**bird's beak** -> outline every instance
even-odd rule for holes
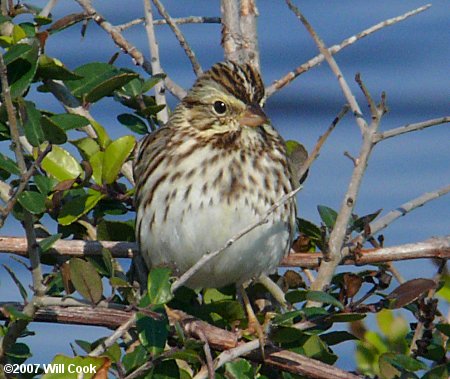
[[[257,104],[253,104],[248,106],[244,113],[239,117],[239,123],[241,126],[258,127],[266,123],[268,123],[268,119],[261,107]]]

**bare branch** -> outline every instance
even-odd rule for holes
[[[222,44],[226,60],[230,60],[239,63],[243,63],[242,48],[242,38],[239,19],[239,5],[237,0],[221,0],[222,28]]]
[[[242,35],[242,44],[244,59],[244,61],[251,64],[259,70],[260,70],[260,64],[258,43],[257,24],[257,17],[259,16],[256,4],[256,0],[241,0],[240,11],[240,28]]]
[[[120,338],[135,324],[136,320],[136,313],[132,313],[128,320],[118,327],[113,334],[112,334],[98,345],[96,348],[89,353],[89,356],[100,356],[109,348]]]
[[[1,96],[6,109],[12,144],[18,166],[23,178],[27,173],[27,168],[24,156],[20,142],[20,136],[16,116],[16,111],[13,104],[7,76],[7,68],[3,58],[3,54],[0,54],[0,79],[2,91]],[[33,218],[28,211],[24,210],[24,225],[27,243],[27,250],[30,260],[34,294],[33,299],[37,297],[41,296],[45,293],[45,289],[40,261],[39,248],[36,241]],[[4,363],[5,355],[26,327],[29,321],[19,319],[10,324],[7,331],[0,340],[0,364]],[[36,309],[35,305],[32,300],[25,308],[24,312],[27,316],[32,317]]]
[[[415,209],[422,206],[426,203],[430,201],[440,197],[450,192],[450,185],[446,186],[434,191],[425,193],[418,197],[401,205],[401,206],[375,221],[370,224],[371,235],[375,234],[386,227],[398,218],[403,216]]]
[[[109,34],[116,45],[129,55],[130,55],[135,63],[143,68],[148,74],[152,75],[152,69],[151,62],[149,62],[137,48],[124,38],[119,29],[118,29],[104,19],[102,15],[98,14],[94,7],[91,4],[90,0],[76,0],[85,11],[89,17],[90,17],[102,28]],[[167,75],[164,80],[167,89],[175,96],[181,100],[186,95],[186,91],[175,83]]]
[[[48,17],[52,10],[56,5],[58,1],[59,0],[49,0],[48,2],[39,14],[39,16],[44,17]]]
[[[431,3],[399,16],[383,21],[366,29],[361,32],[342,41],[341,43],[328,48],[329,53],[334,55],[343,49],[353,44],[359,40],[384,28],[395,24],[424,11],[431,7]],[[323,54],[319,54],[305,63],[297,67],[293,70],[285,75],[280,79],[275,81],[274,83],[266,88],[266,96],[267,98],[290,83],[300,75],[323,62],[325,58]]]
[[[355,264],[360,265],[378,263],[383,263],[384,260],[395,261],[414,259],[435,258],[450,258],[450,252],[447,237],[436,237],[428,241],[376,249],[363,249],[360,256],[356,261],[351,257],[340,263],[342,264],[351,265]],[[134,254],[138,254],[138,248],[137,244],[129,242],[67,240],[60,240],[55,243],[52,248],[46,254],[61,256],[85,257],[90,256],[100,256],[104,248],[108,249],[114,258],[131,258]],[[321,252],[309,253],[297,253],[292,251],[289,255],[284,258],[280,264],[280,267],[292,267],[317,268],[323,259]],[[26,239],[22,237],[0,237],[1,248],[0,253],[8,253],[27,257]]]
[[[172,19],[162,4],[159,0],[152,0],[154,4],[157,8],[161,16],[165,19],[167,23],[170,27],[181,45],[190,61],[195,74],[198,76],[203,72],[201,67],[195,55],[178,26]]]
[[[340,264],[353,265],[378,264],[388,262],[416,259],[435,258],[439,258],[446,259],[450,258],[450,236],[444,237],[434,237],[426,241],[389,247],[385,247],[376,249],[363,249],[357,257],[353,256],[347,256]],[[306,254],[300,253],[291,254],[284,258],[280,265],[284,267],[297,267],[314,268],[318,267],[323,259],[322,253],[311,253]]]
[[[159,48],[154,29],[153,22],[153,14],[151,5],[149,0],[144,0],[144,5],[145,17],[146,21],[145,28],[147,35],[151,57],[151,61],[152,73],[154,75],[162,73],[163,71],[160,64]],[[164,84],[162,82],[158,82],[155,86],[155,100],[158,105],[165,105],[164,109],[158,112],[157,116],[160,121],[164,124],[166,124],[169,118],[167,106],[167,100],[166,100]]]
[[[176,24],[206,24],[210,23],[215,24],[220,24],[221,22],[220,17],[195,16],[194,16],[187,16],[189,17],[177,18],[171,18],[172,22]],[[139,18],[123,24],[116,26],[117,29],[121,31],[125,30],[133,26],[138,25],[145,22],[145,18]],[[153,25],[166,25],[167,21],[164,19],[160,19],[156,20],[153,20]]]
[[[424,129],[432,126],[439,125],[450,122],[450,116],[442,117],[441,118],[433,119],[417,123],[410,124],[406,125],[383,132],[379,132],[374,135],[374,143],[377,143],[383,140],[397,136],[403,134]]]
[[[322,40],[315,31],[309,22],[292,2],[291,0],[285,0],[289,7],[299,19],[313,38],[320,51],[327,61],[331,69],[337,78],[342,91],[348,102],[356,119],[356,121],[362,133],[368,126],[363,117],[362,112],[358,104],[339,67]]]

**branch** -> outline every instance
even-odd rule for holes
[[[415,209],[422,206],[428,202],[435,199],[440,197],[450,192],[450,185],[441,188],[434,191],[425,193],[418,197],[403,204],[396,209],[390,212],[384,216],[373,222],[369,226],[371,235],[373,235],[386,227],[391,223],[400,217],[405,215]]]
[[[329,53],[334,55],[343,49],[353,44],[359,40],[384,28],[395,24],[426,10],[431,7],[431,3],[427,5],[423,6],[399,16],[383,21],[366,29],[361,32],[342,41],[341,43],[328,48]],[[325,58],[323,54],[319,54],[305,63],[297,67],[292,71],[283,76],[281,79],[277,80],[271,85],[266,88],[266,96],[267,98],[271,96],[275,93],[289,84],[300,75],[323,62]]]
[[[450,245],[447,237],[433,237],[432,239],[421,242],[396,246],[373,249],[362,249],[358,257],[348,257],[340,264],[351,265],[359,265],[381,263],[385,261],[397,261],[414,259],[435,258],[450,258]],[[129,242],[97,241],[87,241],[75,240],[69,241],[61,240],[56,242],[53,246],[46,254],[53,256],[67,256],[78,257],[101,256],[103,249],[108,249],[114,258],[131,258],[134,254],[138,254],[138,249],[137,244]],[[323,259],[323,255],[319,252],[311,253],[298,253],[291,251],[292,252],[281,261],[280,267],[292,267],[317,268]],[[1,248],[0,253],[7,253],[27,257],[26,239],[21,237],[0,237]]]
[[[127,321],[126,321],[115,330],[116,331],[103,341],[93,350],[89,354],[89,356],[100,356],[116,342],[120,338],[135,324],[136,320],[136,313],[132,313],[129,317]]]
[[[90,0],[76,0],[85,11],[89,17],[90,17],[103,29],[110,35],[114,43],[125,52],[132,57],[135,63],[140,66],[150,75],[152,75],[152,71],[151,62],[148,61],[138,49],[124,38],[119,29],[105,20],[102,15],[98,14],[95,8],[91,4]],[[175,96],[181,100],[186,94],[186,91],[175,83],[167,75],[164,81],[167,89]]]
[[[213,326],[203,321],[194,318],[179,310],[167,309],[167,313],[171,325],[177,323],[182,327],[185,334],[189,337],[199,340],[203,335],[210,346],[217,350],[231,349],[219,355],[221,362],[226,363],[227,356],[239,357],[247,353],[252,360],[261,361],[261,356],[259,352],[259,339],[250,342],[238,345],[237,337],[235,333]],[[98,321],[100,325],[115,328],[123,325],[133,317],[133,311],[115,310],[99,307],[93,308],[89,306],[70,308],[58,306],[47,306],[39,309],[36,313],[34,321],[41,322],[59,322],[89,325],[95,325]],[[265,363],[270,366],[310,377],[328,379],[339,379],[343,378],[356,379],[361,377],[332,366],[301,355],[274,347],[265,346]],[[17,303],[0,303],[0,319],[6,319],[2,311],[3,307],[9,305],[21,310],[21,305]]]
[[[149,0],[144,0],[144,6],[146,25],[145,23],[145,28],[147,35],[151,57],[151,61],[152,73],[154,75],[159,74],[163,72],[160,63],[159,49],[153,25],[153,15],[151,5]],[[164,86],[162,82],[158,82],[154,87],[155,91],[155,98],[156,104],[165,106],[157,115],[158,119],[164,124],[166,124],[169,118],[167,106],[167,102],[165,94],[165,90]]]
[[[27,168],[24,156],[20,142],[20,136],[16,116],[16,111],[12,102],[11,94],[7,76],[7,68],[3,58],[3,54],[0,54],[0,79],[2,91],[1,96],[6,109],[12,144],[18,166],[23,178],[27,173]],[[31,270],[34,294],[33,299],[42,295],[46,292],[43,283],[43,278],[40,261],[39,248],[36,239],[33,217],[27,210],[24,210],[24,225],[27,243],[27,250],[31,265]],[[29,322],[23,319],[12,322],[8,327],[0,340],[0,365],[4,363],[6,359],[5,355],[25,329]],[[31,318],[34,314],[36,309],[33,300],[24,308],[24,313]]]
[[[414,131],[418,131],[429,127],[446,123],[450,122],[450,116],[440,117],[442,118],[433,119],[417,123],[410,124],[400,127],[383,132],[376,133],[373,140],[375,144],[383,140]]]
[[[361,110],[345,79],[341,70],[321,39],[308,21],[299,10],[292,2],[291,0],[285,0],[288,6],[302,23],[313,38],[321,53],[327,61],[332,71],[337,78],[340,86],[355,116],[357,123],[360,129],[362,133],[368,126],[364,119],[363,119]]]
[[[171,289],[173,293],[181,286],[185,284],[200,268],[212,259],[221,253],[238,240],[259,226],[264,224],[268,221],[269,217],[277,208],[281,206],[288,201],[298,193],[302,187],[300,186],[293,190],[279,199],[262,215],[258,221],[250,225],[232,237],[225,243],[223,247],[213,252],[203,255],[201,259],[196,262],[191,268],[181,275],[181,277],[174,282]]]
[[[177,24],[172,21],[172,19],[162,4],[159,0],[152,0],[154,4],[157,8],[160,14],[166,21],[172,30],[180,44],[185,51],[186,54],[190,61],[195,74],[197,76],[201,75],[203,71],[193,51],[189,45],[181,31],[177,25]]]
[[[244,58],[244,62],[250,63],[260,71],[260,63],[258,43],[257,24],[257,17],[259,16],[256,4],[256,0],[241,0],[240,11],[240,28],[242,35],[242,45]]]
[[[425,241],[414,243],[375,249],[364,249],[359,252],[357,256],[347,256],[340,264],[353,265],[379,264],[387,262],[407,260],[431,258],[439,258],[446,259],[450,258],[450,235],[443,237],[434,237]],[[279,266],[291,267],[318,268],[323,258],[323,253],[310,253],[306,254],[300,253],[294,253],[284,258]]]
[[[242,48],[242,38],[239,19],[239,5],[237,0],[221,0],[222,28],[222,44],[224,51],[225,59],[239,63],[243,63]]]
[[[220,17],[195,16],[187,16],[189,17],[177,18],[171,18],[172,22],[176,24],[202,24],[215,23],[217,24],[222,23]],[[145,18],[139,18],[123,24],[115,26],[120,31],[125,30],[133,26],[138,25],[145,22]],[[157,20],[153,20],[153,25],[164,25],[168,22],[164,19],[159,19]]]

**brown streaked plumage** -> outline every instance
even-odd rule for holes
[[[293,189],[283,140],[271,125],[261,108],[264,86],[259,73],[251,66],[227,62],[217,64],[198,78],[194,85],[172,114],[166,126],[147,136],[141,142],[134,166],[137,217],[136,232],[141,252],[148,266],[169,265],[182,274],[205,254],[221,248],[228,239],[259,219],[273,203]],[[268,222],[247,234],[201,268],[187,283],[191,287],[219,287],[232,283],[238,284],[274,270],[283,256],[289,251],[295,223],[295,199],[274,211]]]

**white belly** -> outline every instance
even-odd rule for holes
[[[264,175],[253,175],[253,183],[249,182],[249,177],[239,177],[240,184],[244,186],[239,193],[239,197],[228,202],[223,192],[224,185],[215,187],[210,184],[206,192],[202,185],[207,181],[211,184],[220,170],[220,166],[208,166],[208,170],[197,170],[195,180],[161,181],[154,193],[151,203],[137,214],[137,221],[144,225],[153,220],[149,226],[141,227],[140,240],[141,250],[149,268],[165,265],[175,268],[181,274],[188,270],[204,255],[222,248],[228,240],[248,226],[256,222],[284,192],[279,189],[273,192],[271,197],[259,194],[254,190],[263,186]],[[190,288],[205,287],[220,287],[233,283],[240,283],[265,273],[272,273],[288,250],[290,244],[293,214],[279,214],[285,209],[281,206],[271,214],[269,221],[248,233],[206,264],[186,283]],[[151,187],[159,176],[157,170],[152,177],[145,185]],[[178,167],[179,171],[185,173],[196,165],[191,161],[189,167]],[[228,183],[230,173],[224,169],[223,183]],[[186,197],[188,186],[183,183],[190,183],[190,188]]]

